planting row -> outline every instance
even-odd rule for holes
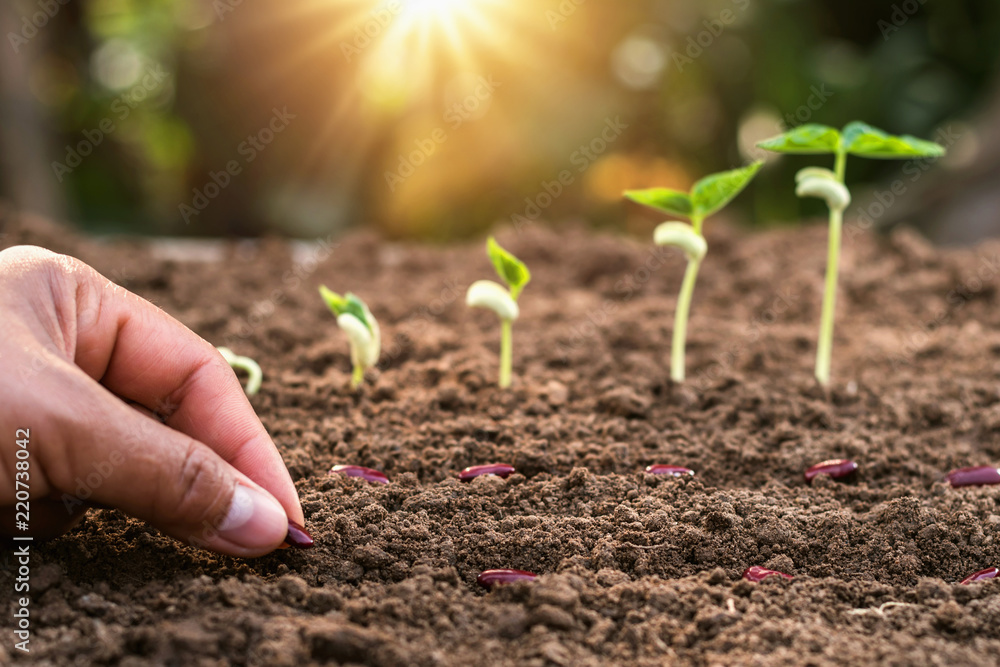
[[[945,480],[953,487],[1000,484],[1000,469],[988,466],[957,468],[946,475]],[[860,468],[856,462],[845,459],[835,459],[821,462],[808,468],[804,473],[805,483],[811,483],[817,476],[825,475],[835,479],[846,479],[856,474]],[[495,585],[534,580],[538,575],[521,569],[488,569],[477,576],[477,584],[491,590]],[[467,467],[457,475],[462,482],[470,482],[479,476],[490,475],[506,478],[517,471],[513,466],[501,463],[495,463]],[[338,465],[331,468],[331,473],[360,478],[374,484],[389,484],[388,475],[378,470],[356,465]],[[286,545],[298,548],[308,548],[313,546],[313,540],[303,528],[291,521]],[[645,473],[678,477],[696,475],[693,470],[680,466],[664,464],[653,464],[645,468]],[[793,575],[757,566],[751,566],[744,571],[742,577],[753,582],[759,582],[770,576],[792,579]],[[968,575],[960,584],[967,584],[996,578],[1000,570],[994,566]]]
[[[830,380],[834,317],[843,213],[852,198],[844,182],[847,155],[881,159],[932,159],[944,155],[944,149],[938,144],[908,136],[894,136],[861,122],[852,122],[841,130],[809,123],[758,144],[761,148],[781,153],[834,155],[834,168],[807,167],[796,173],[796,194],[801,197],[816,197],[825,201],[829,210],[829,244],[825,286],[815,371],[816,379],[826,387]],[[746,187],[764,164],[762,160],[745,167],[711,175],[696,182],[689,192],[665,188],[625,191],[627,199],[691,222],[664,221],[654,232],[654,243],[680,248],[688,260],[676,308],[671,353],[671,378],[676,382],[684,382],[687,321],[699,269],[708,249],[702,228],[706,218],[722,209]],[[475,281],[467,290],[467,306],[486,308],[496,313],[501,323],[499,387],[506,388],[511,384],[513,351],[512,324],[519,316],[518,296],[532,278],[526,265],[489,238],[487,245],[488,255],[504,285],[488,280]],[[366,370],[376,365],[382,350],[379,324],[366,304],[352,292],[341,296],[322,285],[320,294],[349,338],[353,368],[351,387],[356,389],[363,381]],[[253,394],[260,386],[260,368],[255,362],[223,348],[222,353],[232,365],[250,373],[246,393]]]

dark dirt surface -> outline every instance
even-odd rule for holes
[[[266,381],[253,402],[293,473],[317,547],[243,562],[188,548],[115,511],[95,511],[72,533],[36,550],[32,584],[35,638],[30,659],[40,664],[297,665],[323,663],[362,665],[1000,665],[1000,581],[961,586],[964,575],[1000,563],[1000,487],[951,489],[940,480],[955,466],[1000,463],[1000,243],[964,250],[939,250],[904,232],[883,240],[866,233],[845,239],[832,391],[819,390],[811,376],[827,236],[823,227],[749,235],[715,224],[696,294],[689,338],[689,385],[667,383],[670,328],[683,260],[643,242],[572,229],[504,231],[498,237],[534,271],[515,330],[515,383],[508,393],[495,388],[499,329],[493,314],[464,307],[464,288],[475,279],[494,277],[481,243],[443,248],[386,243],[362,234],[311,249],[319,262],[279,241],[221,245],[222,264],[165,258],[163,246],[81,240],[32,220],[8,220],[2,245],[29,241],[74,254],[171,313],[206,338],[260,360]],[[359,395],[349,392],[348,344],[315,292],[319,283],[361,294],[382,323],[385,356]],[[862,466],[855,481],[803,483],[802,472],[813,462],[850,457]],[[541,578],[485,592],[474,584],[479,571],[498,566],[534,570]],[[392,479],[386,487],[326,473],[340,462],[375,467]],[[465,465],[511,462],[518,474],[459,483],[456,475]],[[693,479],[662,478],[642,473],[650,463],[680,463],[698,472]],[[753,584],[739,579],[748,565],[764,565],[796,576]],[[0,580],[4,608],[13,607],[9,557]],[[11,617],[3,614],[3,651],[12,655]]]

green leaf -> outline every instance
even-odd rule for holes
[[[775,137],[759,142],[756,146],[772,151],[784,153],[819,154],[836,153],[840,146],[840,134],[835,128],[817,124],[804,124]]]
[[[371,331],[371,325],[368,319],[366,306],[357,296],[351,293],[342,296],[321,285],[319,289],[321,296],[330,310],[337,316],[345,314],[350,314],[354,316]]]
[[[758,161],[744,167],[711,175],[700,180],[692,187],[691,198],[695,215],[704,218],[716,212],[725,206],[745,188],[758,172],[764,161]]]
[[[511,297],[516,300],[521,290],[531,280],[531,275],[525,264],[500,246],[493,237],[489,237],[487,247],[488,255],[501,279],[507,284],[511,292]]]
[[[946,149],[935,143],[907,135],[895,136],[861,122],[856,121],[847,125],[842,132],[842,138],[844,149],[851,154],[864,157],[880,159],[925,158],[939,157],[944,155]]]
[[[325,285],[320,285],[319,290],[321,296],[328,307],[337,317],[345,312],[347,300],[340,295],[328,289]]]
[[[625,191],[624,196],[632,201],[672,215],[689,218],[694,210],[690,196],[686,193],[666,188],[649,188],[651,189]]]

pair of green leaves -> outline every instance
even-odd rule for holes
[[[834,128],[817,124],[805,124],[770,139],[757,143],[759,147],[776,152],[806,154],[846,154],[879,159],[930,158],[943,156],[946,149],[935,143],[907,135],[895,136],[862,122],[855,121],[847,125],[839,132]]]
[[[525,264],[499,245],[494,238],[490,237],[487,244],[488,255],[495,268],[498,275],[507,285],[510,291],[511,298],[516,301],[521,291],[531,279],[531,275]]]
[[[368,328],[370,332],[372,329],[370,322],[368,321],[367,310],[364,303],[355,295],[349,292],[342,296],[330,290],[324,286],[320,286],[319,290],[322,297],[329,309],[338,317],[344,314],[348,314],[352,315]]]
[[[628,199],[672,215],[692,219],[703,219],[723,208],[745,188],[763,165],[763,161],[757,161],[745,167],[708,176],[696,182],[689,193],[667,188],[656,188],[626,191],[625,195]]]

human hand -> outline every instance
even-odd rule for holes
[[[236,376],[215,348],[158,308],[106,279],[82,262],[35,247],[18,246],[0,253],[0,527],[14,535],[16,480],[30,483],[30,530],[19,535],[56,536],[73,525],[89,502],[118,508],[185,542],[236,556],[260,556],[278,547],[289,533],[289,521],[302,526],[304,519],[294,485],[276,448],[246,398]],[[31,429],[27,471],[17,469],[15,431]]]

